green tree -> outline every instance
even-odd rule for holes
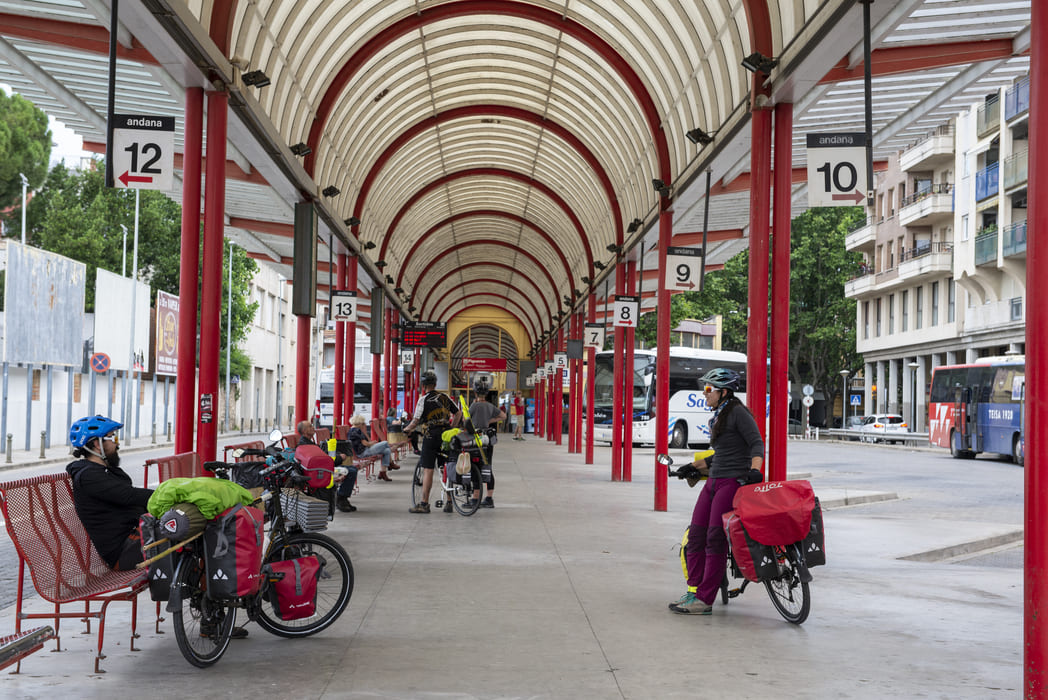
[[[48,119],[45,113],[17,94],[8,95],[0,89],[0,211],[17,204],[19,209],[12,212],[12,216],[20,217],[21,195],[22,184],[20,174],[25,174],[31,188],[37,188],[45,179],[52,146],[52,135],[48,127]]]
[[[252,359],[238,346],[246,339],[250,325],[258,309],[258,302],[250,302],[247,293],[250,283],[258,269],[257,263],[240,247],[232,246],[233,267],[232,324],[233,332],[231,341],[232,347],[230,366],[230,375],[246,378],[252,367]],[[220,341],[220,361],[219,376],[224,383],[226,371],[226,341],[228,330],[227,322],[229,295],[229,263],[231,246],[226,241],[223,259],[222,305]],[[239,390],[234,390],[235,395],[239,397]]]

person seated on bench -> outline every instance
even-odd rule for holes
[[[138,528],[139,516],[146,512],[148,500],[153,493],[151,489],[134,487],[130,476],[120,468],[119,442],[117,432],[123,425],[102,415],[78,419],[71,425],[69,435],[74,457],[79,458],[65,467],[72,481],[75,510],[96,550],[110,568],[119,571],[129,571],[144,559]]]
[[[354,453],[358,457],[364,457],[381,456],[380,472],[378,478],[384,481],[393,481],[387,474],[387,469],[398,470],[400,466],[392,461],[391,450],[387,441],[374,441],[369,439],[366,430],[367,420],[361,415],[354,415],[350,421],[350,429],[347,436]]]
[[[340,512],[353,512],[358,509],[349,502],[357,481],[358,473],[358,468],[354,466],[352,457],[337,451],[334,458],[334,466],[343,466],[347,471],[347,476],[340,482],[337,494],[336,506]],[[296,429],[298,436],[298,445],[309,444],[316,445],[314,426],[308,421],[302,421],[297,424]],[[322,448],[326,450],[327,446],[325,444]]]

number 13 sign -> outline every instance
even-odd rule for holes
[[[639,314],[639,296],[616,295],[614,305],[614,320],[613,325],[616,327],[636,327]]]
[[[331,293],[331,301],[332,319],[337,322],[353,322],[357,321],[357,306],[356,301],[357,293],[353,291],[340,291],[336,290]]]

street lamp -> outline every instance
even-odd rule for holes
[[[21,223],[21,241],[22,245],[26,245],[26,222],[27,200],[27,193],[29,182],[25,174],[19,173],[22,185],[22,200]]]
[[[916,385],[917,371],[920,365],[917,361],[912,361],[907,365],[910,369],[911,373],[911,432],[916,432],[916,419],[917,415],[916,408]]]
[[[847,385],[847,381],[850,371],[846,369],[841,369],[840,374],[842,377],[842,420],[841,429],[847,429],[847,405],[848,398]]]

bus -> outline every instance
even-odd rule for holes
[[[1025,376],[1025,356],[984,357],[971,364],[936,367],[933,371],[929,396],[929,441],[934,445],[949,448],[953,457],[969,459],[982,452],[1009,454],[1016,464],[1023,465]]]
[[[668,440],[670,448],[684,448],[691,444],[709,444],[709,423],[712,413],[706,403],[700,379],[708,370],[718,367],[729,368],[739,373],[743,381],[737,395],[745,403],[746,377],[746,357],[744,353],[677,347],[670,347]],[[656,350],[634,350],[634,366],[632,372],[632,443],[655,444],[655,421],[654,417]],[[612,417],[615,352],[596,353],[594,379],[594,441],[612,442],[613,422]]]
[[[334,407],[334,367],[328,367],[320,371],[318,381],[316,407],[320,427],[332,427]],[[354,387],[354,412],[362,416],[370,423],[371,415],[372,389],[372,375],[370,363],[365,369],[356,369]],[[398,383],[397,396],[397,407],[398,413],[410,412],[414,408],[404,406],[404,369],[398,365],[397,370]],[[347,424],[351,415],[344,418]]]

